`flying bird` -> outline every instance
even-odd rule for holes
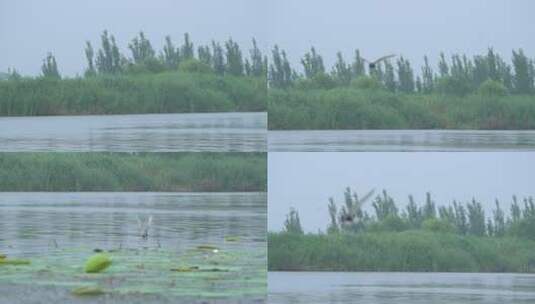
[[[374,70],[379,63],[388,59],[397,56],[394,54],[390,54],[392,55],[389,55],[381,57],[374,61],[370,61],[366,59],[361,57],[363,60],[369,64],[368,66],[370,71]]]

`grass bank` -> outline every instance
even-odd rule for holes
[[[269,119],[269,129],[276,130],[321,129],[535,129],[535,95],[507,95],[501,96],[475,93],[463,96],[450,95],[437,93],[430,94],[416,93],[412,94],[394,93],[381,89],[364,89],[349,87],[339,87],[331,89],[304,89],[294,88],[285,90],[273,89],[269,91],[268,99]]]
[[[165,191],[224,192],[247,191],[266,191],[266,153],[151,153],[141,154],[113,153],[0,153],[0,191]]]
[[[488,237],[462,236],[450,233],[438,233],[418,231],[320,235],[316,234],[269,233],[268,238],[268,268],[272,271],[396,271],[421,272],[535,272],[535,242],[527,239]]]
[[[24,78],[0,81],[0,115],[7,116],[39,115],[121,114],[164,113],[215,112],[249,112],[266,110],[266,86],[265,79],[245,76],[238,77],[229,75],[219,76],[213,73],[165,72],[156,74],[152,73],[127,75],[102,75],[80,78],[53,79],[44,77],[34,78]]]

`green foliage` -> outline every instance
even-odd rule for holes
[[[406,231],[402,232],[381,232],[350,234],[306,234],[268,233],[268,270],[273,271],[392,271],[479,272],[535,272],[535,241],[512,238],[497,238],[462,236],[450,233],[415,231]]]
[[[522,238],[530,239],[535,241],[535,217],[527,217],[529,218],[524,218],[513,224],[508,232],[509,235]]]
[[[411,227],[408,222],[397,215],[393,214],[390,214],[385,217],[379,221],[373,222],[366,227],[366,231],[375,232],[399,232],[407,230]]]
[[[377,81],[370,78],[360,78],[353,81],[352,87],[337,87],[329,90],[292,88],[284,90],[271,89],[268,94],[269,128],[274,130],[279,129],[512,129],[535,129],[535,104],[532,96],[522,95],[510,95],[489,97],[477,94],[462,96],[439,94],[404,94],[388,92],[366,84],[373,82],[377,85]]]
[[[480,94],[486,97],[500,97],[504,96],[508,94],[508,91],[506,87],[501,83],[497,81],[489,79],[482,83],[478,89],[478,94]]]
[[[266,93],[265,80],[248,77],[219,76],[209,73],[194,73],[170,72],[169,73],[107,76],[98,75],[94,77],[56,80],[46,78],[30,79],[25,78],[15,81],[1,81],[0,86],[0,115],[49,115],[72,114],[117,114],[150,113],[213,112],[242,111],[262,111],[266,109]],[[197,69],[206,69],[204,64],[196,62],[192,65]]]
[[[43,61],[43,63],[41,69],[43,77],[48,78],[56,79],[60,79],[61,77],[59,73],[56,60],[54,56],[50,53],[49,52],[47,56]]]
[[[213,73],[213,71],[211,67],[207,64],[195,59],[190,59],[180,63],[179,68],[180,71],[188,73]]]
[[[264,153],[147,153],[133,155],[124,153],[26,153],[20,154],[0,153],[0,191],[191,191],[266,191],[266,158]]]
[[[447,77],[440,78],[436,86],[438,92],[444,94],[448,95],[463,96],[467,95],[472,89],[469,83],[467,83],[464,79],[451,76],[445,76]]]
[[[371,77],[363,76],[357,78],[351,82],[351,86],[357,89],[368,90],[374,90],[383,89],[383,87],[381,83],[376,79]]]
[[[443,233],[452,233],[456,232],[456,229],[449,221],[441,219],[432,218],[425,220],[422,224],[422,229],[426,231],[432,232]]]

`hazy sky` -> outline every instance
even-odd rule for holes
[[[114,34],[125,53],[127,43],[142,28],[156,47],[160,48],[165,35],[169,34],[177,40],[181,39],[184,32],[189,32],[196,43],[207,43],[212,39],[223,40],[231,36],[244,47],[249,46],[251,37],[255,36],[263,48],[276,43],[288,51],[290,59],[297,64],[300,56],[312,45],[316,46],[329,65],[334,60],[336,51],[341,50],[349,59],[355,48],[360,48],[363,56],[372,58],[388,53],[402,54],[413,60],[416,66],[424,54],[429,54],[434,59],[440,51],[472,54],[481,52],[491,45],[508,58],[512,48],[523,48],[531,57],[535,56],[535,22],[532,17],[535,10],[535,2],[530,0],[404,0],[386,0],[366,1],[344,0],[319,1],[305,0],[266,0],[262,1],[244,0],[198,0],[194,1],[164,0],[143,1],[137,0],[101,0],[83,1],[61,0],[20,0],[14,1],[0,0],[0,71],[5,71],[9,67],[14,67],[24,74],[39,74],[41,61],[49,50],[55,54],[62,72],[71,75],[82,72],[85,65],[83,50],[85,40],[90,40],[97,44],[102,29],[107,29]]]
[[[328,197],[334,197],[338,205],[343,204],[343,192],[348,185],[362,196],[372,188],[379,192],[385,189],[397,202],[408,203],[408,194],[413,194],[417,203],[424,203],[425,194],[428,190],[438,205],[451,203],[454,199],[461,201],[469,201],[474,197],[493,209],[495,197],[499,199],[503,207],[508,209],[513,193],[520,197],[535,196],[533,177],[535,170],[535,153],[510,152],[506,153],[395,153],[391,152],[381,153],[292,153],[270,152],[268,158],[268,230],[273,231],[280,230],[290,207],[298,208],[304,229],[314,232],[320,229],[325,230],[329,220],[327,209]],[[364,206],[371,208],[370,201]]]
[[[171,35],[175,43],[182,42],[184,32],[188,32],[196,45],[209,43],[212,39],[223,41],[231,37],[241,45],[248,49],[254,36],[266,48],[266,10],[264,1],[239,0],[197,0],[193,1],[173,0],[98,0],[84,1],[62,0],[18,0],[14,1],[0,0],[0,71],[5,71],[9,67],[15,67],[23,74],[39,74],[42,60],[49,51],[55,54],[61,72],[72,75],[78,73],[82,74],[86,64],[84,52],[85,41],[90,40],[95,48],[100,45],[100,35],[105,28],[114,35],[123,53],[130,55],[127,44],[142,29],[155,48],[161,49],[165,35]]]

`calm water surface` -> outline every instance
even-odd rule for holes
[[[0,117],[0,151],[52,151],[56,152],[81,151],[157,152],[189,151],[194,152],[219,152],[240,151],[247,152],[266,152],[266,135],[267,117],[266,113],[195,113],[193,114],[156,114],[122,115],[59,116],[23,117]]]
[[[535,275],[513,274],[480,274],[458,273],[371,273],[303,272],[269,272],[268,279],[269,297],[269,303],[340,303],[379,304],[383,303],[410,304],[448,304],[452,303],[461,304],[493,304],[516,303],[535,303]]]
[[[327,130],[307,131],[269,131],[268,137],[269,151],[292,152],[296,151],[307,152],[338,151],[463,151],[535,151],[535,131],[492,131],[470,130]]]
[[[77,303],[78,299],[71,296],[68,281],[50,265],[69,265],[68,275],[74,274],[74,281],[84,279],[81,268],[86,258],[93,254],[93,249],[111,250],[118,260],[112,267],[111,281],[114,277],[121,277],[127,263],[139,263],[141,274],[129,271],[126,276],[129,281],[114,283],[119,288],[123,288],[121,292],[95,299],[96,303],[143,303],[154,301],[161,303],[176,303],[176,294],[166,295],[165,289],[168,285],[177,293],[191,292],[190,302],[206,302],[195,294],[197,288],[215,302],[232,303],[236,301],[251,302],[263,302],[265,292],[266,238],[266,193],[0,193],[0,252],[10,257],[25,258],[32,260],[32,267],[41,268],[37,271],[26,273],[27,268],[20,266],[20,273],[10,266],[0,267],[0,294],[11,303],[39,303],[43,299],[55,303]],[[211,276],[197,278],[202,285],[189,286],[187,290],[175,289],[194,280],[169,271],[170,268],[188,264],[183,258],[199,245],[216,246],[221,251],[215,254],[226,266],[215,264],[209,267],[229,267],[232,271],[228,273],[222,273],[215,284],[206,280]],[[150,288],[162,288],[157,295],[132,296],[126,293],[128,284]],[[153,215],[153,221],[147,241],[139,236],[137,218],[143,219]],[[199,263],[209,258],[202,253],[192,252],[192,259]],[[150,266],[143,267],[152,263],[161,270],[151,272]],[[239,241],[230,242],[224,239],[230,235]],[[44,271],[52,271],[46,276],[39,275]],[[171,261],[169,265],[162,265],[166,261]],[[34,289],[31,293],[22,290]],[[230,291],[234,292],[230,295],[224,294]]]

